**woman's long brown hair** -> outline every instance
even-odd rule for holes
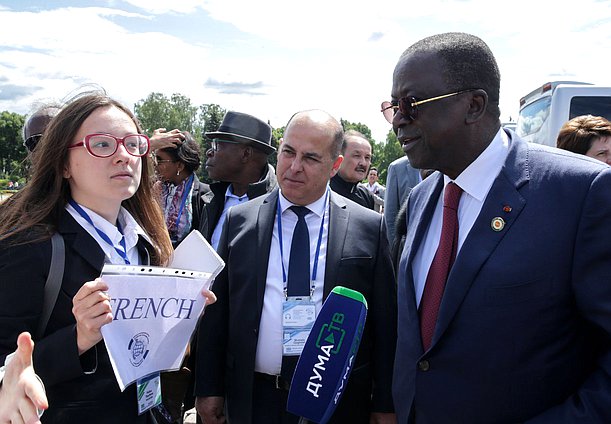
[[[47,239],[56,231],[59,220],[70,197],[70,190],[68,182],[63,176],[64,170],[68,165],[68,146],[72,144],[82,124],[92,112],[101,107],[116,107],[128,115],[136,125],[138,132],[142,132],[141,125],[131,111],[123,105],[102,92],[97,91],[82,94],[71,100],[50,123],[31,157],[31,178],[22,190],[0,204],[0,241],[5,240],[10,245]],[[151,260],[154,265],[167,265],[173,252],[162,212],[152,193],[152,165],[149,157],[145,155],[142,159],[142,172],[140,184],[135,194],[121,203],[127,209],[152,240],[155,250],[152,254]]]

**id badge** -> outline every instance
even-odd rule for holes
[[[311,301],[309,297],[289,297],[283,304],[283,316],[282,320],[283,328],[283,355],[292,356],[297,356],[301,354],[305,345],[307,339],[316,319],[316,310],[315,303]]]
[[[162,398],[161,394],[160,373],[154,373],[137,380],[138,413],[140,415],[152,408],[161,404]]]

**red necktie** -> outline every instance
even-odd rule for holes
[[[454,183],[450,182],[446,187],[444,192],[443,219],[440,241],[428,273],[420,305],[420,321],[422,342],[425,352],[430,347],[434,332],[440,305],[448,275],[456,257],[458,242],[458,220],[457,211],[462,189]]]

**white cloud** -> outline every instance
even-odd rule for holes
[[[0,10],[0,74],[8,78],[13,87],[46,87],[23,100],[0,101],[0,108],[23,112],[25,101],[31,102],[40,97],[60,97],[83,81],[97,82],[106,87],[110,94],[130,104],[157,90],[167,95],[177,92],[190,96],[194,104],[215,103],[271,120],[273,126],[282,126],[295,111],[307,108],[323,108],[339,118],[362,122],[371,128],[376,139],[382,142],[390,128],[379,112],[379,103],[389,97],[395,63],[402,51],[418,39],[438,32],[465,31],[482,37],[496,55],[502,74],[501,99],[502,119],[516,118],[519,97],[559,75],[591,82],[609,84],[607,68],[611,33],[611,13],[607,2],[582,0],[578,12],[556,2],[516,0],[499,8],[498,3],[485,0],[433,0],[417,3],[400,0],[346,1],[313,0],[306,2],[278,0],[241,1],[233,0],[112,0],[110,8],[69,8],[41,11],[37,13]],[[206,13],[213,19],[229,24],[221,27],[234,40],[229,50],[220,49],[214,35],[194,27],[190,34],[191,41],[201,35],[196,44],[165,33],[159,25],[138,34],[128,26],[130,20],[154,19],[156,14]],[[223,84],[234,84],[235,92],[258,83],[250,94],[232,94],[222,89]],[[120,9],[125,3],[137,8],[140,13],[129,13]],[[217,85],[204,86],[207,80],[218,81]]]

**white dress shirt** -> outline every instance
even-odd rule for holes
[[[484,202],[493,183],[499,174],[507,157],[509,149],[509,140],[504,131],[500,130],[489,145],[454,181],[463,191],[458,209],[459,232],[458,239],[457,258],[465,240],[481,210]],[[444,188],[439,198],[431,221],[420,246],[415,256],[412,264],[417,306],[419,305],[424,289],[428,272],[440,241],[443,216],[443,194],[448,183],[452,181],[449,177],[444,175]]]
[[[237,196],[233,193],[231,189],[232,185],[231,184],[226,188],[224,208],[219,219],[211,238],[211,244],[216,251],[218,251],[218,246],[220,238],[222,231],[223,225],[225,221],[228,210],[233,206],[238,204],[247,202],[249,199],[247,193],[241,196]]]
[[[288,207],[293,206],[282,194],[280,189],[279,196],[281,215],[282,237],[282,255],[281,255],[278,231],[278,220],[275,216],[270,249],[263,307],[259,328],[255,365],[255,371],[275,375],[280,374],[283,346],[282,315],[282,304],[285,300],[284,291],[286,283],[283,279],[283,263],[287,277],[291,244],[294,230],[297,223],[297,215]],[[317,316],[322,306],[326,259],[328,232],[328,207],[329,201],[325,202],[327,193],[314,202],[306,206],[311,212],[304,217],[308,227],[310,244],[310,274],[315,263],[315,254],[319,238],[321,222],[324,216],[324,222],[318,259],[317,272],[314,281],[314,291],[312,299],[316,306]]]
[[[121,207],[118,217],[118,220],[122,227],[123,235],[118,231],[117,227],[93,211],[80,204],[78,205],[87,213],[96,227],[107,235],[116,247],[121,250],[123,249],[120,243],[122,237],[125,236],[125,245],[128,259],[133,266],[141,263],[137,248],[138,236],[143,236],[147,241],[151,242],[149,237],[125,208]],[[84,218],[68,203],[65,208],[74,218],[96,241],[105,254],[105,263],[119,265],[124,265],[125,261],[112,246],[102,239],[94,227]]]

